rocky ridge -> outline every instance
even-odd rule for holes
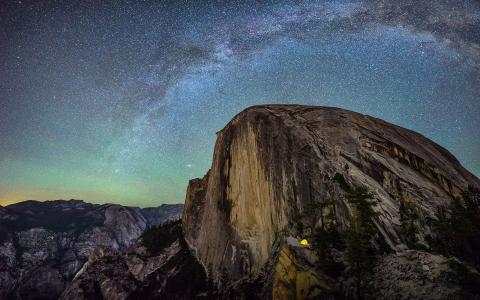
[[[215,299],[215,290],[212,285],[208,284],[205,271],[193,255],[185,242],[181,230],[180,221],[163,224],[145,234],[122,255],[108,249],[98,248],[90,257],[88,261],[75,277],[71,284],[62,294],[61,299],[70,300],[99,299]],[[149,233],[154,233],[150,237]]]
[[[150,208],[144,209],[111,204],[101,205],[90,204],[80,200],[58,200],[45,202],[31,201],[26,201],[0,208],[0,299],[57,299],[61,293],[97,247],[107,248],[117,253],[121,253],[134,243],[143,232],[147,228],[172,219],[177,219],[181,213],[182,205],[163,205],[157,208]]]

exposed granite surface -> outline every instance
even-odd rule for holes
[[[342,186],[335,178],[338,173],[351,186],[366,186],[378,201],[376,226],[386,246],[393,252],[408,250],[401,232],[399,216],[400,194],[419,209],[419,240],[428,248],[425,236],[432,231],[425,219],[433,218],[439,207],[445,207],[470,186],[480,188],[480,181],[470,173],[445,149],[419,134],[376,118],[337,108],[288,105],[253,106],[235,116],[217,135],[212,165],[205,178],[190,180],[182,219],[187,242],[195,251],[198,258],[204,266],[211,268],[217,282],[226,273],[231,280],[239,280],[259,274],[279,254],[273,249],[282,249],[282,237],[290,235],[300,239],[302,235],[309,235],[307,230],[299,231],[297,227],[310,228],[309,207],[328,198],[335,199],[338,231],[344,231],[348,227],[352,212],[351,206],[342,196]],[[320,226],[322,221],[316,220],[315,226]],[[280,259],[288,257],[285,251]]]

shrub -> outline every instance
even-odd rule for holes
[[[349,192],[351,188],[347,182],[346,181],[343,175],[339,173],[336,173],[334,176],[333,180],[336,181],[345,192]]]

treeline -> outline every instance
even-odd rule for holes
[[[315,212],[319,211],[321,213],[313,213],[313,218],[318,220],[320,218],[321,224],[320,228],[314,228],[313,236],[313,245],[319,255],[318,268],[327,274],[336,278],[343,276],[353,285],[349,288],[351,296],[362,300],[367,285],[366,281],[370,272],[371,272],[376,252],[373,246],[375,240],[378,240],[378,231],[375,225],[375,221],[377,214],[374,209],[377,202],[367,188],[363,186],[350,186],[346,181],[342,174],[336,173],[333,179],[340,187],[343,191],[343,195],[351,206],[352,210],[352,215],[348,229],[344,232],[338,232],[337,208],[335,199],[328,198],[320,203],[310,204],[307,210],[311,212]],[[346,270],[344,264],[334,260],[332,252],[335,248],[344,253],[348,267]]]
[[[427,245],[418,241],[420,222],[421,224],[420,215],[415,204],[400,197],[400,210],[401,232],[406,243],[410,249],[428,250],[451,258],[449,261],[451,269],[455,272],[455,276],[454,280],[463,287],[463,289],[473,295],[478,295],[480,292],[480,274],[477,270],[480,266],[480,191],[478,188],[468,187],[467,191],[463,193],[461,198],[454,199],[448,206],[438,208],[436,214],[436,218],[426,218],[425,222],[430,227],[432,232],[426,236]]]
[[[149,252],[153,254],[157,253],[168,247],[178,239],[180,243],[184,241],[183,237],[183,233],[180,220],[172,220],[160,224],[156,226],[151,227],[145,230],[141,237],[142,244],[146,247]]]
[[[342,174],[336,173],[333,179],[343,191],[343,197],[349,202],[352,213],[348,227],[345,232],[339,232],[336,203],[335,199],[327,198],[320,202],[312,203],[307,208],[312,218],[312,243],[319,256],[318,268],[327,274],[336,278],[341,276],[352,285],[347,287],[350,295],[357,299],[362,299],[367,289],[367,281],[372,270],[376,255],[380,252],[387,251],[386,243],[380,235],[375,224],[378,214],[373,208],[379,203],[365,186],[349,186]],[[435,218],[422,217],[420,210],[413,201],[409,201],[399,194],[400,235],[404,243],[411,249],[426,250],[449,257],[455,257],[469,263],[477,268],[480,266],[480,189],[469,187],[460,199],[456,199],[449,205],[438,210]],[[480,287],[480,278],[465,265],[452,259],[452,269],[458,274],[456,280],[468,290],[472,291]],[[332,252],[335,248],[344,254],[346,265],[334,259]],[[426,225],[432,229],[425,239],[421,239],[420,228]],[[315,223],[320,219],[322,225],[316,228]]]
[[[462,194],[462,199],[455,199],[448,208],[440,208],[437,213],[437,219],[432,221],[436,234],[432,240],[432,247],[439,252],[448,256],[454,256],[469,262],[478,267],[480,266],[480,190],[472,187]]]
[[[416,206],[411,201],[407,201],[400,195],[400,210],[401,234],[407,246],[412,249],[429,250],[443,255],[448,257],[453,256],[468,262],[477,267],[480,265],[480,190],[469,186],[468,190],[463,193],[461,198],[454,199],[448,206],[438,208],[436,214],[436,218],[426,218],[425,222],[432,230],[431,234],[426,236],[427,245],[423,244],[418,240],[420,224],[420,215]]]

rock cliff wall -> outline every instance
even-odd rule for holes
[[[191,180],[188,189],[183,216],[183,226],[187,242],[195,251],[202,264],[218,278],[223,274],[235,279],[259,273],[272,256],[274,245],[282,242],[278,237],[308,235],[308,231],[297,229],[311,227],[307,218],[309,207],[333,197],[336,202],[336,216],[339,230],[345,230],[351,216],[351,208],[348,202],[340,196],[342,185],[365,186],[374,194],[379,203],[375,208],[379,214],[376,225],[387,246],[392,250],[402,250],[407,248],[399,229],[399,199],[400,195],[420,209],[421,218],[433,217],[438,208],[447,205],[470,186],[480,187],[479,180],[465,169],[460,164],[448,151],[419,134],[372,117],[337,108],[285,105],[269,105],[249,108],[239,114],[218,133],[211,169],[203,179]],[[430,233],[429,225],[422,221],[422,234]],[[422,242],[427,243],[421,235]]]

